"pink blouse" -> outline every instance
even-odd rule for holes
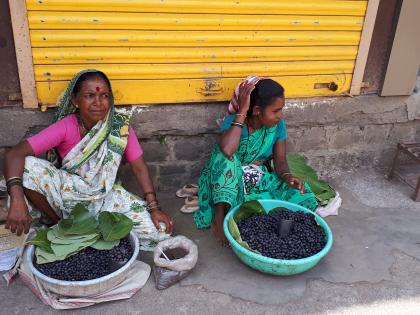
[[[76,114],[72,114],[51,125],[37,134],[27,139],[35,155],[40,155],[55,147],[59,155],[62,160],[81,140],[80,132]],[[143,151],[139,143],[133,128],[130,127],[127,145],[125,149],[123,157],[129,162],[132,162],[142,156]]]

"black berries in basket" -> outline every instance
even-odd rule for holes
[[[268,214],[255,215],[239,221],[238,226],[242,239],[247,242],[250,248],[259,252],[264,256],[279,259],[297,259],[309,257],[314,255],[321,251],[326,245],[326,236],[321,226],[317,224],[313,215],[299,211],[295,212],[285,209],[278,211],[273,211]],[[288,230],[285,234],[284,227]]]

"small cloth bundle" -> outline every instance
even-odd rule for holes
[[[189,274],[195,266],[198,258],[198,248],[193,242],[184,236],[180,235],[178,236],[161,241],[154,250],[154,261],[155,265],[153,269],[156,284],[156,288],[160,290],[167,288],[178,282]]]

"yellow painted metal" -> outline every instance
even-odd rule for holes
[[[116,12],[130,12],[175,13],[215,13],[230,14],[233,12],[237,14],[261,14],[310,15],[333,15],[356,16],[364,16],[366,9],[367,1],[348,1],[326,0],[233,0],[198,0],[196,1],[180,0],[74,0],[27,0],[27,10],[71,11]]]
[[[76,49],[67,49],[51,47],[47,48],[33,48],[33,56],[35,64],[100,64],[119,63],[117,64],[132,63],[177,63],[181,61],[184,63],[191,62],[242,62],[306,60],[354,60],[356,57],[358,46],[311,46],[309,47],[242,47],[238,48],[234,47],[216,47],[208,48],[196,47],[193,49],[189,49],[174,47],[167,47],[164,49],[159,49],[147,47],[108,47],[105,49],[102,47],[79,47]]]
[[[38,93],[40,102],[44,104],[54,104],[57,97],[72,76],[81,69],[94,68],[102,70],[111,78],[118,104],[170,103],[183,102],[218,101],[229,99],[237,83],[249,74],[254,74],[273,77],[283,84],[289,97],[345,94],[349,89],[368,0],[30,0],[26,0]],[[327,88],[331,81],[339,86],[335,92]]]
[[[148,104],[188,102],[215,101],[229,100],[236,85],[244,78],[223,78],[223,79],[161,80],[112,80],[112,84],[117,105],[138,104],[141,98],[141,103]],[[338,74],[334,75],[296,76],[272,77],[285,87],[286,97],[326,96],[345,93],[349,89],[351,81],[351,74]],[[37,89],[39,97],[42,103],[50,105],[54,105],[57,98],[67,85],[69,81],[54,81],[50,82],[37,82]],[[326,85],[331,82],[335,82],[338,86],[338,90],[335,92],[331,91],[327,88],[315,88],[316,84]]]
[[[164,13],[158,14],[154,13],[76,12],[50,11],[52,12],[38,11],[32,11],[28,13],[29,24],[31,29],[93,29],[104,30],[106,29],[131,30],[218,30],[222,31],[229,30],[268,30],[272,31],[279,30],[337,30],[360,31],[363,23],[363,16],[317,16],[275,15],[250,15],[218,14],[170,14]]]
[[[338,31],[226,31],[222,32],[214,31],[135,31],[129,30],[125,31],[117,30],[34,30],[30,31],[32,47],[57,47],[110,46],[114,47],[141,46],[167,47],[226,46],[309,46],[318,45],[322,46],[331,45],[358,45],[360,38],[360,32]]]
[[[240,77],[247,73],[257,73],[262,76],[291,75],[311,75],[322,74],[351,73],[354,66],[354,61],[304,61],[302,62],[297,61],[293,62],[273,62],[239,63],[189,64],[108,64],[92,65],[88,64],[78,65],[39,65],[35,66],[35,77],[36,81],[44,81],[51,80],[55,81],[72,79],[74,73],[87,68],[96,68],[102,71],[108,75],[110,79],[122,79],[126,80],[133,79],[187,79],[208,77],[211,78],[225,78]]]

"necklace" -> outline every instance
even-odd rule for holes
[[[77,116],[78,120],[79,126],[81,130],[80,131],[82,136],[86,135],[90,130],[91,129],[89,129],[84,125],[83,121],[80,116],[80,115]]]

